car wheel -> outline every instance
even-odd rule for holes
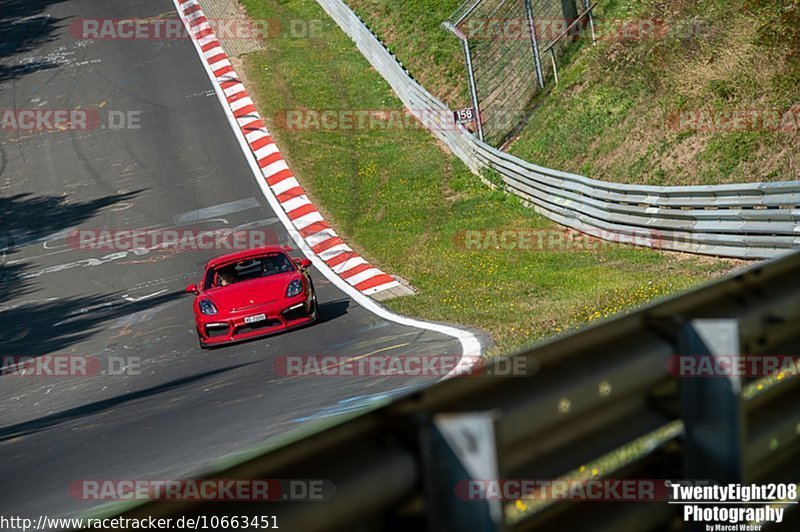
[[[312,307],[311,316],[313,319],[313,321],[317,321],[318,317],[318,303],[317,299],[316,292],[314,292],[312,298]]]

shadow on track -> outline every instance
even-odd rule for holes
[[[0,0],[0,85],[5,81],[38,71],[51,69],[59,65],[56,58],[25,58],[20,55],[30,52],[41,45],[55,40],[54,32],[61,27],[63,19],[54,18],[43,13],[50,5],[60,3],[64,0]]]
[[[70,202],[67,197],[42,195],[37,197],[27,193],[0,198],[0,301],[8,302],[15,298],[32,292],[25,271],[29,266],[25,261],[15,261],[13,255],[24,246],[32,243],[41,238],[76,226],[94,216],[102,209],[140,194],[140,190],[124,194],[119,194],[83,202]]]
[[[144,301],[136,302],[128,302],[122,299],[122,294],[118,293],[64,298],[48,302],[29,304],[0,311],[0,323],[5,324],[0,330],[0,345],[4,351],[0,355],[35,357],[61,351],[105,329],[106,322],[113,320],[155,307],[183,296],[183,291],[174,291]]]
[[[333,320],[347,314],[350,303],[350,299],[341,299],[337,300],[320,303],[318,311],[319,315],[319,323],[322,323]]]
[[[135,196],[142,191],[136,191],[83,202],[71,202],[65,197],[23,194],[0,198],[0,322],[3,326],[0,330],[0,356],[37,356],[64,349],[98,331],[106,320],[115,319],[128,313],[146,309],[173,299],[182,294],[172,293],[137,303],[128,303],[121,299],[121,294],[83,295],[58,299],[43,299],[31,302],[13,302],[24,296],[30,296],[39,290],[32,285],[34,278],[30,272],[31,265],[23,260],[14,260],[15,255],[23,246],[33,244],[39,239],[76,226],[94,216],[102,209]]]
[[[35,196],[29,193],[22,193],[7,197],[0,197],[0,247],[0,251],[10,251],[62,230],[72,228],[93,216],[101,210],[114,204],[128,200],[144,191],[138,190],[129,193],[113,195],[85,202],[71,203],[67,197],[57,196]]]
[[[253,364],[252,363],[234,365],[167,382],[160,385],[129,393],[74,408],[30,421],[13,425],[0,429],[0,441],[16,438],[23,435],[39,432],[70,421],[75,420],[110,409],[125,403],[154,396],[158,394],[189,385],[207,378]]]

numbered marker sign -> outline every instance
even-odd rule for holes
[[[476,114],[473,108],[467,108],[454,111],[454,119],[456,124],[462,125],[470,122],[474,122],[476,118]]]

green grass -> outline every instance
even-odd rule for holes
[[[373,31],[383,39],[389,50],[398,55],[413,75],[430,91],[442,100],[455,103],[452,108],[466,107],[470,100],[461,44],[453,35],[441,26],[463,2],[463,0],[347,0],[346,3],[360,15]]]
[[[663,35],[637,39],[601,38],[596,46],[578,42],[559,62],[560,84],[539,95],[534,116],[510,147],[510,152],[534,163],[609,181],[660,185],[709,184],[800,179],[799,130],[775,131],[758,127],[739,131],[708,131],[675,127],[669,118],[680,111],[789,111],[794,106],[795,117],[800,116],[800,2],[796,0],[679,0],[664,3],[658,0],[610,0],[597,3],[598,29],[605,23],[615,27],[618,21],[663,20],[669,30]],[[461,0],[347,0],[421,83],[455,109],[469,105],[460,48],[446,45],[448,38],[457,45],[457,41],[438,25],[452,14]],[[421,53],[430,42],[438,53]]]
[[[349,244],[385,270],[408,280],[420,293],[386,302],[388,307],[401,313],[433,320],[468,325],[488,331],[503,352],[549,335],[570,329],[697,284],[730,270],[734,262],[671,254],[619,245],[607,245],[596,251],[469,251],[455,243],[460,232],[467,230],[539,229],[560,230],[511,196],[487,187],[456,158],[444,150],[427,131],[418,128],[397,130],[288,130],[271,117],[295,109],[402,110],[402,105],[384,81],[365,61],[348,38],[328,19],[315,2],[307,0],[243,0],[251,17],[324,20],[324,39],[277,39],[266,42],[266,50],[244,56],[244,72],[247,85],[291,167],[314,201]]]

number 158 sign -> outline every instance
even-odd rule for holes
[[[473,108],[467,108],[454,111],[454,119],[456,124],[461,125],[471,122],[474,122],[476,119],[476,114]]]

